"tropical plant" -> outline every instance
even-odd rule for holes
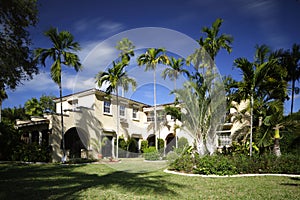
[[[285,51],[283,54],[283,66],[286,67],[288,75],[287,76],[287,81],[291,81],[292,85],[291,86],[291,96],[292,94],[291,101],[291,109],[290,113],[292,114],[293,113],[294,101],[294,96],[295,94],[299,94],[299,87],[296,87],[296,81],[299,81],[300,75],[300,62],[299,64],[300,58],[300,45],[298,44],[293,44],[292,49],[290,50]]]
[[[47,49],[48,48],[37,48],[35,52],[36,57],[34,58],[40,63],[45,66],[46,59],[49,58],[53,60],[54,62],[51,67],[50,72],[51,70],[51,78],[59,87],[60,104],[61,124],[62,144],[63,156],[62,161],[64,162],[65,157],[64,130],[63,116],[62,97],[62,66],[66,66],[74,68],[76,72],[82,69],[82,65],[81,65],[79,57],[77,56],[75,52],[79,51],[80,47],[79,43],[74,41],[74,37],[71,33],[67,31],[63,31],[59,32],[56,28],[51,28],[45,32],[45,36],[49,38],[52,43],[52,47]]]
[[[119,94],[119,86],[123,86],[121,87],[126,91],[128,91],[129,87],[129,85],[131,85],[133,90],[135,90],[136,86],[136,81],[132,78],[130,78],[125,70],[125,68],[129,63],[128,57],[126,56],[125,55],[126,59],[124,59],[123,56],[121,61],[114,62],[114,60],[112,64],[113,66],[112,67],[107,69],[107,72],[100,71],[97,75],[96,77],[96,81],[99,87],[100,87],[108,83],[109,84],[107,88],[106,89],[106,93],[110,94],[113,92],[117,93],[116,94],[117,110],[117,143],[116,158],[118,158],[118,150],[119,124]],[[128,54],[123,54],[126,55]]]
[[[154,134],[156,135],[157,130],[157,126],[156,99],[156,68],[158,64],[169,64],[169,60],[167,56],[164,54],[165,50],[166,49],[161,48],[155,49],[157,48],[148,48],[146,52],[138,57],[137,61],[139,66],[143,66],[144,65],[146,66],[145,71],[152,70],[154,71],[153,75],[154,81],[153,86],[154,92],[153,96],[154,100]],[[155,145],[157,149],[157,140],[156,141],[155,139],[156,143]]]
[[[223,20],[224,19],[218,18],[212,25],[211,27],[203,27],[202,29],[202,33],[206,34],[206,38],[200,37],[199,41],[198,39],[197,41],[201,47],[203,47],[211,57],[212,61],[214,61],[216,56],[220,50],[220,49],[224,49],[229,53],[231,53],[232,49],[231,45],[233,41],[233,37],[232,36],[227,34],[223,34],[219,35],[221,24],[222,26]]]
[[[55,112],[55,104],[53,100],[56,97],[52,96],[42,95],[38,101],[38,99],[34,97],[26,101],[24,105],[25,111],[25,112],[29,117],[32,116],[43,116],[44,113],[51,113]]]
[[[286,83],[284,80],[285,72],[278,63],[278,59],[273,55],[272,55],[270,50],[265,44],[260,46],[256,46],[255,60],[252,63],[245,58],[239,58],[234,61],[234,66],[241,70],[243,77],[242,81],[238,85],[238,90],[237,90],[239,102],[244,101],[250,100],[250,131],[249,135],[250,139],[250,156],[252,156],[253,129],[253,114],[254,106],[256,106],[259,116],[262,117],[265,115],[264,111],[264,107],[272,101],[276,99],[282,101],[286,98],[286,93],[285,91]]]
[[[37,98],[32,98],[30,99],[25,102],[25,107],[24,105],[25,111],[25,113],[29,116],[42,116],[43,114],[43,109],[40,104]]]
[[[167,76],[173,81],[174,81],[174,89],[175,91],[177,87],[176,80],[178,79],[179,75],[184,73],[185,74],[189,75],[189,72],[181,67],[184,65],[184,60],[181,58],[175,59],[177,58],[171,57],[170,61],[167,68],[162,72],[162,76],[165,80]]]
[[[135,47],[132,42],[132,40],[131,42],[128,38],[124,38],[120,41],[119,41],[116,47],[116,49],[120,50],[121,51],[120,55],[122,59],[125,63],[130,61],[130,58],[134,56],[134,51]]]

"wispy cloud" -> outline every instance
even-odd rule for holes
[[[88,33],[92,31],[94,35],[103,36],[108,36],[117,33],[125,28],[126,27],[122,24],[121,23],[110,20],[108,20],[104,19],[100,17],[98,18],[92,18],[94,19],[84,18],[79,20],[74,23],[74,30],[78,32],[87,34]]]
[[[282,31],[283,31],[279,24],[280,17],[283,16],[279,13],[281,12],[280,1],[266,0],[257,0],[253,1],[249,1],[247,4],[241,5],[243,11],[248,13],[254,17],[257,21],[259,25],[260,28],[265,35],[267,42],[268,43],[273,44],[271,45],[281,47],[283,46],[281,45],[286,43],[288,39]]]
[[[50,76],[50,74],[45,72],[41,72],[32,79],[32,80],[25,82],[24,83],[22,86],[18,87],[18,92],[30,91],[41,92],[41,93],[47,91],[47,93],[51,93],[52,92],[57,91],[58,87],[57,86],[53,81]]]

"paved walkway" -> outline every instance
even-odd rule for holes
[[[216,175],[210,175],[192,174],[182,173],[180,172],[172,171],[165,169],[164,172],[167,173],[186,176],[200,177],[215,178],[219,178],[236,177],[246,177],[263,176],[274,176],[291,177],[299,177],[300,179],[300,175],[292,174],[245,174],[227,175],[222,176]]]

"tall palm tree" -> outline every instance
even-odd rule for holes
[[[110,68],[108,68],[107,72],[100,71],[97,75],[96,77],[96,81],[99,87],[103,86],[103,85],[108,83],[109,85],[106,90],[106,94],[110,94],[113,92],[117,93],[116,94],[117,110],[117,134],[116,132],[117,138],[117,143],[116,158],[118,158],[118,149],[119,143],[118,145],[119,135],[119,99],[118,101],[119,93],[119,86],[122,86],[125,91],[129,90],[129,85],[131,85],[134,91],[136,87],[136,81],[132,78],[128,77],[127,73],[124,68],[128,65],[127,61],[122,59],[122,61],[118,62],[113,62],[113,66]]]
[[[200,46],[204,48],[210,56],[212,60],[213,61],[214,61],[217,54],[220,50],[220,49],[224,49],[229,53],[231,53],[232,49],[231,45],[233,41],[233,37],[232,36],[227,34],[223,34],[219,35],[221,24],[222,26],[223,19],[219,18],[211,25],[213,26],[209,27],[204,27],[203,26],[202,31],[206,36],[205,40],[202,36],[199,40],[196,41],[200,44]]]
[[[171,59],[168,65],[170,67],[168,67],[162,72],[162,76],[165,80],[167,76],[173,81],[174,81],[174,90],[176,90],[176,81],[178,78],[180,74],[184,73],[188,75],[189,75],[189,72],[181,67],[184,65],[184,62],[182,58],[179,58],[177,59],[173,57],[171,57]]]
[[[51,70],[51,77],[54,82],[59,86],[60,104],[61,113],[61,124],[62,144],[63,156],[62,161],[65,161],[65,154],[64,131],[63,115],[62,100],[62,80],[61,82],[62,76],[62,66],[72,67],[77,72],[82,69],[82,66],[79,58],[75,52],[79,51],[80,47],[79,43],[74,41],[74,37],[71,33],[67,31],[63,31],[59,32],[56,28],[51,28],[45,32],[45,36],[49,38],[52,43],[52,47],[47,49],[48,48],[40,48],[36,49],[35,54],[35,59],[39,61],[43,65],[45,66],[46,59],[49,58],[53,60],[54,62],[51,67],[50,72]]]
[[[276,92],[281,92],[282,95],[281,87],[279,89],[278,84],[283,78],[282,76],[280,80],[276,80],[275,76],[279,75],[278,71],[281,67],[278,67],[278,60],[270,55],[270,51],[267,46],[263,45],[261,46],[256,46],[255,61],[251,62],[244,58],[239,58],[234,61],[234,65],[241,70],[243,77],[241,81],[238,86],[238,94],[241,100],[250,100],[250,156],[252,156],[252,149],[253,127],[253,113],[254,103],[255,99],[259,101],[259,97],[263,101],[268,102],[273,99],[280,98],[276,94]],[[284,87],[284,83],[283,83],[279,85]],[[272,89],[273,86],[276,89]]]
[[[145,71],[152,70],[154,71],[153,75],[154,81],[154,87],[153,85],[154,92],[154,96],[153,94],[154,100],[154,133],[156,136],[157,126],[156,106],[156,68],[158,64],[169,64],[169,60],[167,56],[164,54],[165,50],[166,49],[161,48],[155,49],[157,48],[148,48],[146,52],[138,57],[137,61],[139,66],[143,66],[144,65],[146,66]],[[157,148],[158,148],[157,143],[157,137],[155,141],[156,147]]]
[[[300,45],[298,44],[293,44],[291,51],[289,50],[288,50],[284,53],[283,60],[283,66],[284,64],[286,68],[288,73],[287,80],[292,82],[292,86],[291,87],[292,91],[291,92],[292,96],[291,101],[291,114],[293,113],[294,99],[294,97],[295,93],[299,93],[299,88],[295,86],[296,81],[299,80],[300,76],[300,63],[299,65],[300,57]]]

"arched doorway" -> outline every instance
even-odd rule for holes
[[[155,146],[155,138],[156,138],[154,134],[150,134],[152,135],[149,135],[147,139],[148,143],[149,148],[151,146]]]
[[[173,150],[176,146],[175,135],[174,137],[173,133],[171,133],[167,135],[166,140],[166,148],[165,152],[167,153]]]
[[[69,158],[81,158],[81,150],[87,150],[86,145],[87,147],[88,137],[87,135],[82,129],[74,127],[66,131],[65,135],[64,133],[65,149],[69,151]]]

